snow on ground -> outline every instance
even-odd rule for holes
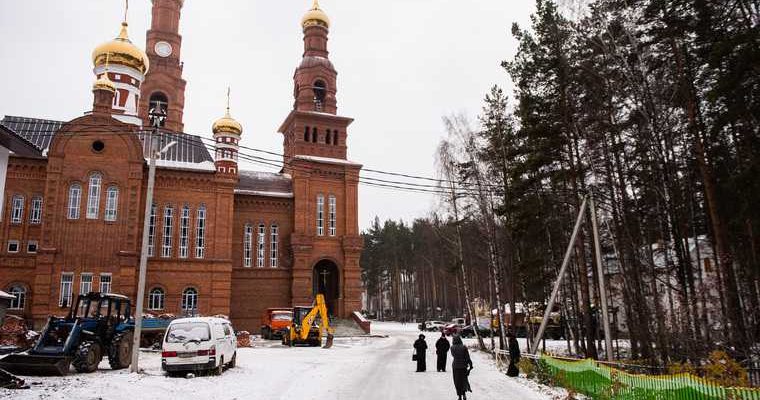
[[[388,335],[382,338],[337,338],[332,349],[310,348],[287,348],[274,341],[256,341],[253,348],[238,349],[237,368],[226,370],[222,376],[201,376],[190,379],[165,377],[161,370],[160,353],[142,352],[140,359],[144,374],[130,374],[128,370],[114,371],[109,369],[107,361],[101,363],[101,370],[92,374],[72,374],[65,377],[24,377],[32,388],[18,391],[0,390],[0,398],[27,399],[102,399],[115,400],[192,398],[219,399],[318,399],[322,400],[391,399],[440,400],[455,397],[451,372],[441,373],[435,372],[435,351],[427,351],[428,373],[415,373],[415,365],[411,360],[413,342],[419,333],[415,325],[373,321],[373,333]],[[472,352],[475,368],[469,376],[473,392],[468,399],[498,399],[545,400],[561,397],[562,391],[543,387],[521,378],[515,379],[507,377],[496,369],[494,362],[486,353]],[[433,349],[437,334],[426,334],[429,348]]]

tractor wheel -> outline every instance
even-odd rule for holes
[[[228,364],[228,368],[230,369],[235,368],[236,364],[236,352],[234,352],[231,360]]]
[[[86,341],[81,343],[76,352],[72,363],[77,371],[81,373],[91,373],[96,371],[102,358],[102,348],[99,343],[91,341]]]
[[[122,332],[114,335],[111,342],[108,355],[110,367],[115,370],[123,369],[129,366],[131,362],[132,349],[133,345],[133,332]]]

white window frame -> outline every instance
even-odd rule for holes
[[[30,206],[30,211],[29,220],[30,224],[40,224],[42,216],[42,206],[43,200],[41,196],[36,196],[32,198]]]
[[[117,220],[119,190],[117,186],[108,186],[106,193],[106,203],[105,207],[104,216],[105,221],[113,222]]]
[[[82,273],[80,276],[80,282],[79,295],[83,295],[87,294],[91,292],[93,287],[93,273]]]
[[[20,242],[17,240],[9,240],[7,244],[7,245],[6,249],[8,253],[11,253],[16,254],[14,253],[19,253],[20,249]],[[11,245],[15,245],[16,250],[11,250]]]
[[[24,196],[16,194],[18,195],[13,195],[11,205],[11,218],[10,222],[13,224],[21,224],[23,221],[24,206],[25,200]]]
[[[25,309],[26,298],[27,292],[26,288],[22,286],[14,286],[9,289],[8,293],[14,296],[14,299],[11,299],[10,304],[8,310],[21,310]]]
[[[154,287],[149,291],[148,304],[148,310],[163,310],[165,306],[165,292],[162,288],[158,287]]]
[[[181,297],[181,310],[186,312],[198,309],[198,296],[199,298],[198,290],[192,287],[188,287],[183,290]]]
[[[253,231],[253,226],[250,224],[246,224],[244,227],[243,252],[243,267],[252,267],[252,253]]]
[[[332,237],[336,236],[336,198],[333,194],[328,197],[328,234]]]
[[[206,207],[202,204],[199,208],[197,213],[196,224],[195,256],[198,259],[203,259],[205,256],[205,241],[206,219]]]
[[[162,234],[162,258],[170,258],[172,255],[173,230],[174,212],[174,208],[169,205],[164,207]]]
[[[318,194],[316,202],[316,212],[317,216],[316,221],[316,232],[317,236],[324,236],[324,195]]]
[[[179,258],[188,258],[189,252],[189,243],[190,215],[190,208],[188,205],[184,205],[181,211],[180,220],[179,234],[178,253]]]
[[[101,273],[99,276],[99,291],[102,293],[111,293],[112,291],[112,275],[109,273]]]
[[[82,187],[80,183],[75,183],[70,185],[69,189],[68,198],[68,219],[79,219],[80,217],[81,199]]]
[[[74,274],[72,273],[63,272],[61,275],[60,289],[59,296],[59,307],[67,307],[71,306],[73,295],[73,282]]]
[[[89,178],[88,189],[87,209],[86,214],[86,219],[98,219],[102,181],[103,179],[102,174],[96,172],[91,174]]]
[[[274,268],[278,267],[278,249],[279,239],[278,241],[279,235],[279,228],[277,224],[272,224],[270,227],[270,267]]]
[[[148,256],[153,257],[155,254],[155,239],[157,212],[157,204],[153,203],[151,209],[151,213],[149,217],[148,238]]]
[[[35,254],[38,252],[39,246],[39,242],[36,240],[30,240],[27,242],[27,246],[26,251],[28,254]],[[31,251],[29,247],[34,246],[34,251]]]
[[[265,266],[265,253],[266,231],[266,227],[264,223],[260,223],[258,227],[257,236],[257,267],[261,268]]]

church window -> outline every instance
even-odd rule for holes
[[[317,215],[317,236],[324,236],[324,197],[321,193],[317,197],[317,207],[316,211]]]
[[[179,252],[179,258],[188,258],[189,239],[190,209],[188,205],[185,205],[182,209],[180,220]]]
[[[265,226],[263,223],[258,225],[257,246],[257,267],[264,267],[265,253]]]
[[[82,273],[80,276],[80,289],[79,293],[82,294],[86,294],[91,292],[92,290],[93,276],[91,273]]]
[[[154,256],[155,252],[155,241],[156,221],[157,205],[154,203],[151,208],[151,212],[149,217],[148,238],[148,256]]]
[[[246,224],[244,230],[244,238],[243,245],[244,243],[243,254],[243,267],[252,267],[252,248],[253,232],[253,228],[251,224]]]
[[[333,131],[333,142],[332,144],[336,146],[338,145],[338,133],[337,131]]]
[[[310,129],[307,125],[305,128],[304,137],[304,141],[307,142],[309,141],[310,135]]]
[[[317,80],[314,84],[313,91],[314,89],[314,99],[315,111],[322,111],[326,95],[326,86],[323,80]]]
[[[79,219],[80,213],[81,192],[82,190],[80,183],[74,183],[69,187],[68,216],[69,219]]]
[[[336,236],[336,199],[334,195],[330,195],[328,198],[328,212],[329,212],[328,216],[329,220],[328,222],[329,236]]]
[[[38,241],[34,240],[31,240],[27,242],[27,253],[31,254],[35,254],[37,253],[38,245]]]
[[[198,296],[198,291],[194,288],[187,288],[182,292],[181,307],[183,311],[193,311],[197,310]]]
[[[155,287],[155,288],[151,289],[149,294],[148,309],[153,310],[163,310],[165,301],[165,293],[163,289]]]
[[[163,229],[162,257],[166,258],[171,257],[172,253],[172,245],[173,225],[174,209],[170,206],[167,205],[164,210]]]
[[[20,242],[17,240],[10,240],[8,241],[7,252],[10,253],[17,253],[19,252]]]
[[[205,240],[206,218],[206,209],[205,205],[201,205],[198,210],[196,220],[196,234],[195,253],[195,257],[199,259],[204,258],[205,254]]]
[[[109,273],[101,273],[100,276],[100,292],[103,293],[111,293],[112,287],[112,275]]]
[[[106,201],[104,219],[107,221],[116,221],[117,217],[118,200],[119,192],[118,188],[115,186],[110,186],[107,190],[106,197]]]
[[[12,199],[12,206],[11,223],[15,224],[19,224],[23,221],[24,201],[24,197],[20,195],[14,195]]]
[[[71,304],[73,288],[73,273],[62,273],[61,280],[59,296],[59,306],[63,307],[67,307]]]
[[[37,224],[41,223],[41,219],[42,205],[43,202],[42,197],[33,197],[31,201],[30,220],[30,224]]]
[[[331,142],[331,132],[329,129],[326,131],[325,142],[326,144],[330,144]]]
[[[99,211],[102,177],[101,173],[94,173],[90,175],[89,184],[86,219],[97,219]]]
[[[270,228],[270,267],[274,268],[278,267],[278,236],[279,232],[277,224],[273,224]]]
[[[15,297],[10,302],[9,309],[16,310],[21,310],[25,308],[26,296],[26,289],[21,286],[15,286],[10,289],[9,294]]]
[[[312,134],[311,141],[314,143],[316,143],[318,139],[318,129],[315,127],[313,127],[312,130]]]
[[[168,112],[168,101],[167,96],[160,92],[157,92],[152,94],[149,100],[149,115],[163,115],[164,118],[159,118],[158,126],[162,128],[165,124],[165,118]]]

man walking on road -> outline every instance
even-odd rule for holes
[[[437,372],[445,372],[446,363],[447,359],[447,355],[450,348],[450,345],[444,333],[441,331],[441,336],[436,343],[437,365]]]
[[[415,358],[417,362],[417,368],[416,372],[426,372],[426,353],[427,345],[425,341],[425,336],[422,334],[420,334],[418,339],[414,343],[415,354]]]

